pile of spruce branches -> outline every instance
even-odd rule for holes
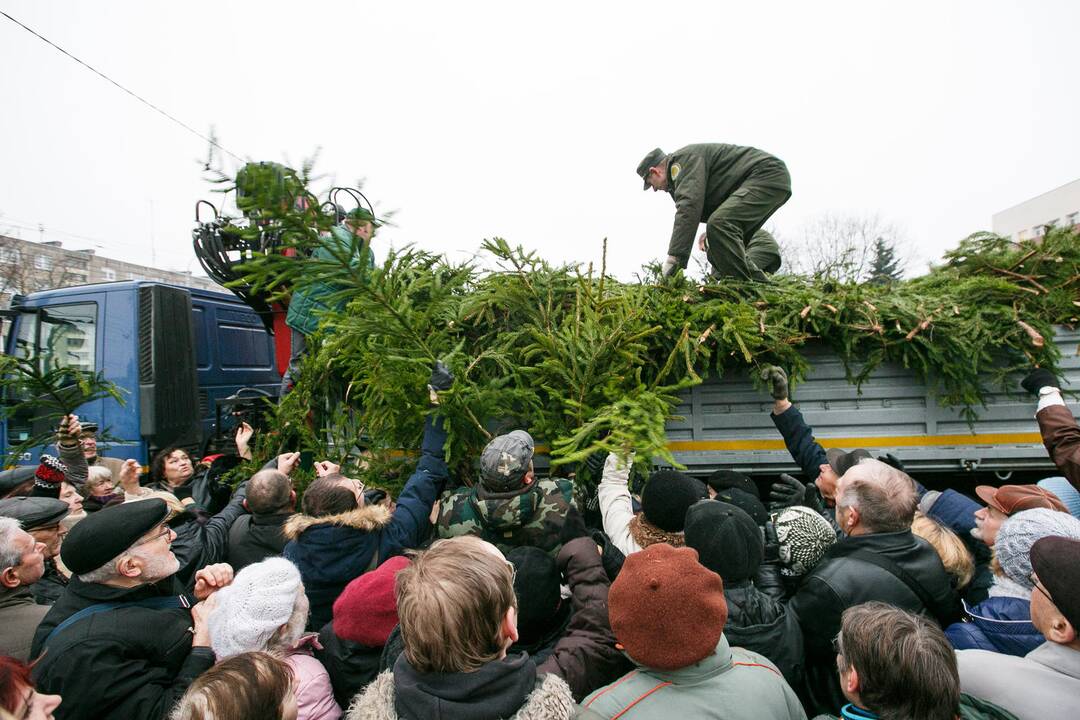
[[[402,451],[418,448],[424,414],[431,411],[425,381],[436,358],[449,364],[457,378],[454,388],[442,394],[440,412],[450,419],[449,457],[464,479],[487,439],[510,428],[526,428],[548,447],[553,467],[570,470],[595,453],[633,447],[640,457],[672,460],[663,431],[680,391],[735,366],[781,365],[797,383],[808,367],[799,350],[809,341],[824,343],[845,362],[851,382],[859,384],[886,360],[908,368],[937,392],[941,404],[958,407],[973,421],[984,401],[988,381],[1001,384],[1008,373],[1036,364],[1052,368],[1059,357],[1051,336],[1054,324],[1075,324],[1080,313],[1080,237],[1068,230],[1053,230],[1039,240],[1015,241],[982,232],[965,239],[925,276],[881,286],[784,275],[763,284],[729,281],[700,285],[681,277],[663,280],[651,265],[637,282],[617,282],[600,267],[555,264],[497,237],[482,244],[496,268],[488,271],[413,247],[393,252],[371,273],[357,257],[366,250],[358,237],[351,248],[337,249],[326,242],[327,219],[310,207],[295,213],[276,200],[254,233],[281,224],[284,247],[296,248],[297,256],[258,255],[242,266],[242,284],[280,300],[302,287],[328,283],[347,304],[343,313],[327,313],[306,357],[296,389],[278,405],[262,443],[263,454],[300,447],[339,461],[362,446],[371,450],[370,471],[383,478]],[[332,257],[316,261],[309,255],[324,246]]]

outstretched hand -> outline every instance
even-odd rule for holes
[[[778,482],[771,485],[769,498],[772,509],[779,509],[804,504],[807,488],[805,484],[788,474],[781,474]]]
[[[433,367],[427,386],[429,393],[429,399],[434,406],[439,404],[438,392],[448,390],[452,387],[454,380],[454,376],[449,367],[440,360],[438,360]]]
[[[770,390],[772,397],[776,400],[786,400],[789,396],[788,377],[785,371],[780,367],[773,365],[766,365],[761,369],[760,374],[761,379],[770,384]]]

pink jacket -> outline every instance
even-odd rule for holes
[[[343,714],[342,710],[335,701],[329,676],[325,668],[312,654],[312,647],[319,647],[316,633],[303,636],[284,659],[292,670],[296,687],[295,691],[298,704],[298,720],[338,720]]]

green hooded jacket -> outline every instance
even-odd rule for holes
[[[331,305],[329,297],[343,288],[330,282],[316,281],[299,287],[294,291],[289,304],[286,322],[288,326],[306,335],[311,335],[317,330],[324,314],[330,311],[341,312],[348,300],[342,299]],[[339,225],[332,228],[330,234],[312,254],[312,259],[332,261],[334,257],[331,246],[340,252],[347,252],[353,245],[353,235],[347,227]],[[374,258],[368,243],[358,247],[350,259],[350,267],[357,268],[366,263],[368,269],[374,269]]]

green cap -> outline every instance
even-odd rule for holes
[[[380,227],[382,223],[368,210],[362,207],[358,207],[349,211],[345,216],[345,220],[356,220],[362,222],[371,222],[374,227]]]
[[[647,175],[650,168],[658,166],[665,160],[666,154],[659,148],[655,148],[649,152],[639,164],[637,168],[637,173],[644,181],[644,190],[648,190],[650,187],[647,180]]]

